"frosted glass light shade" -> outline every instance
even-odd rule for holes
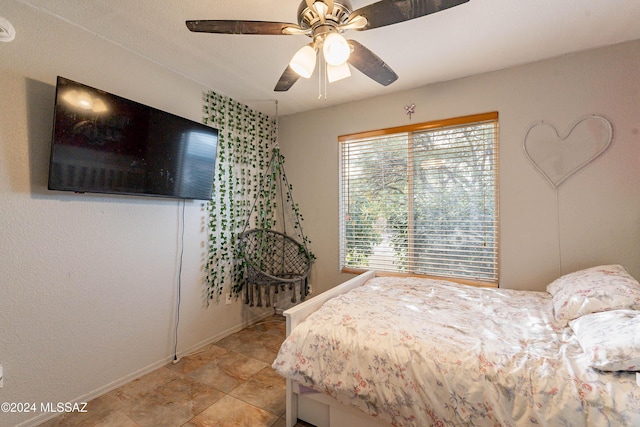
[[[328,9],[326,4],[324,2],[320,1],[316,1],[313,5],[315,9],[319,16],[325,16]]]
[[[351,48],[345,38],[341,35],[337,33],[330,33],[325,39],[323,45],[323,52],[326,63],[332,65],[340,65],[346,62],[351,52]]]
[[[349,65],[345,62],[337,66],[335,65],[327,64],[327,77],[329,82],[331,83],[351,76]]]
[[[316,52],[311,46],[307,45],[296,52],[296,53],[288,65],[298,74],[304,78],[309,78],[312,74],[314,70],[316,62]]]

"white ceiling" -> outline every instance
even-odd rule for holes
[[[275,21],[297,23],[298,0],[88,0],[76,1],[18,0],[42,12],[59,17],[60,25],[73,24],[149,59],[213,90],[270,114],[274,113],[274,100],[279,100],[279,114],[283,115],[320,108],[444,81],[574,52],[640,38],[640,0],[473,0],[451,9],[410,21],[362,32],[350,31],[344,35],[358,41],[380,56],[399,76],[398,81],[384,88],[353,68],[350,78],[329,85],[326,98],[318,99],[319,87],[318,71],[309,79],[301,79],[286,93],[273,92],[273,88],[295,52],[310,40],[305,36],[264,36],[193,33],[186,28],[184,21],[198,19],[230,19]],[[355,10],[375,0],[350,0]]]

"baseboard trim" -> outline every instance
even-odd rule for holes
[[[101,396],[125,384],[143,376],[172,362],[174,356],[170,355],[162,359],[94,390],[71,401],[71,403],[77,403],[88,402]],[[273,312],[268,312],[258,317],[246,320],[235,326],[191,346],[185,350],[179,352],[178,357],[180,359],[189,355],[202,347],[212,344],[249,326],[263,321],[273,316]],[[14,427],[34,427],[43,423],[60,415],[59,413],[44,413],[18,424]],[[283,314],[280,309],[278,314]]]

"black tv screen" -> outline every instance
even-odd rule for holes
[[[54,123],[48,185],[49,190],[165,197],[207,200],[212,199],[212,193],[218,137],[217,129],[96,89],[62,77],[58,77],[56,90]]]

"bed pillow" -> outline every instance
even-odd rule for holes
[[[552,303],[556,320],[565,324],[569,321],[588,314],[605,311],[623,309],[640,310],[640,284],[620,265],[605,265],[591,268],[564,275],[548,285],[547,290],[552,296]]]
[[[611,265],[602,265],[580,270],[570,273],[564,275],[555,280],[547,286],[547,292],[554,295],[567,287],[575,286],[575,284],[587,282],[588,283],[594,283],[603,280],[607,280],[612,277],[630,278],[635,282],[635,286],[640,286],[626,270],[622,265],[616,264]]]
[[[640,311],[634,310],[616,310],[612,311],[601,312],[583,316],[568,323],[576,336],[582,349],[590,356],[592,368],[606,371],[640,371],[640,322]]]

